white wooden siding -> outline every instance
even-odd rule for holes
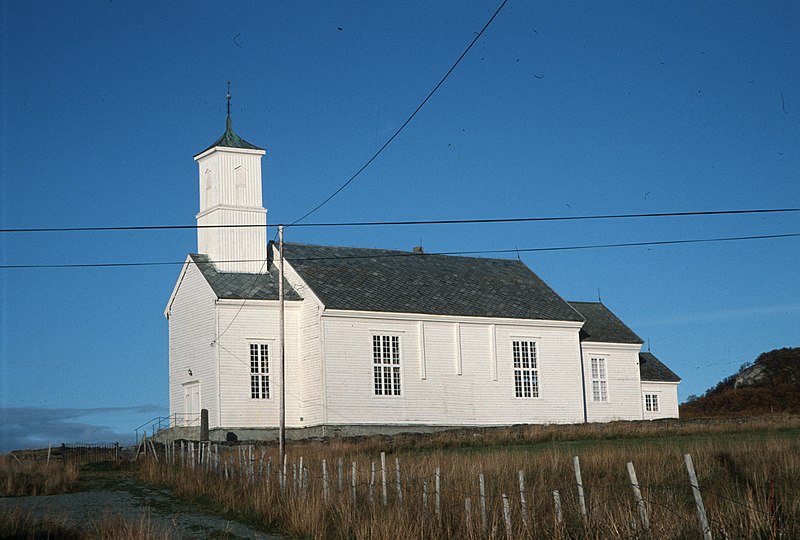
[[[324,423],[325,392],[323,375],[325,368],[322,362],[322,352],[323,346],[320,328],[320,318],[324,307],[322,303],[295,270],[288,261],[284,261],[284,272],[286,280],[303,299],[298,319],[298,329],[299,383],[302,397],[299,410],[303,426],[312,426]],[[273,244],[273,259],[277,265],[280,259],[277,245]]]
[[[542,325],[476,323],[465,317],[460,322],[461,375],[457,374],[457,352],[454,323],[448,318],[427,317],[424,323],[425,380],[420,371],[420,321],[323,315],[327,398],[327,422],[331,424],[422,424],[445,425],[492,425],[524,423],[565,423],[582,421],[580,371],[577,328]],[[373,382],[372,335],[381,333],[401,335],[402,396],[375,396]],[[511,345],[512,336],[537,340],[541,399],[515,399]],[[496,334],[497,380],[493,380],[492,325]]]
[[[222,427],[277,427],[279,423],[279,391],[280,387],[278,301],[256,301],[250,300],[242,307],[240,301],[221,301],[217,304],[220,331],[225,333],[219,338],[221,404]],[[298,365],[298,315],[301,307],[299,302],[287,302],[285,323],[286,341],[285,346],[286,362],[286,427],[300,427],[301,404],[303,391]],[[256,341],[270,343],[270,399],[252,399],[250,391],[249,343]]]
[[[261,159],[264,150],[228,148],[215,148],[195,157],[199,167],[200,187],[200,206],[197,221],[200,226],[225,225],[259,225],[252,227],[235,228],[217,227],[202,227],[197,229],[198,252],[207,254],[220,271],[253,272],[263,271],[262,264],[266,257],[266,211],[262,206]]]
[[[209,421],[211,426],[218,425],[216,362],[216,351],[211,345],[216,333],[216,324],[214,303],[216,298],[213,292],[195,265],[189,262],[177,288],[172,302],[168,309],[169,317],[169,378],[170,414],[184,415],[184,385],[196,381],[200,383],[201,407],[209,410]]]
[[[319,425],[324,422],[323,413],[324,390],[323,385],[323,369],[321,357],[320,324],[320,306],[312,300],[304,300],[298,317],[299,361],[299,381],[301,394],[300,415],[303,419],[302,425],[307,426]]]
[[[604,422],[618,420],[633,420],[642,418],[642,412],[638,358],[640,345],[610,344],[605,343],[583,342],[583,354],[584,374],[586,385],[587,418],[589,422]],[[604,402],[593,402],[591,358],[602,358],[606,359],[607,391],[608,400]]]
[[[644,412],[644,419],[673,418],[679,418],[679,410],[677,392],[678,383],[641,381],[641,397],[643,411],[645,406],[643,402],[645,393],[654,393],[659,395],[659,412]]]

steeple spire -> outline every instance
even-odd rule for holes
[[[230,81],[228,81],[226,98],[227,102],[227,110],[226,127],[225,131],[221,137],[211,145],[197,155],[200,155],[215,147],[221,147],[245,149],[264,151],[264,149],[250,143],[241,138],[233,131],[231,115],[231,104]]]
[[[231,100],[230,85],[230,81],[227,81],[227,96],[226,94],[227,102],[227,113],[226,128],[226,132],[232,132],[231,108]]]

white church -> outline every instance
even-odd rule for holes
[[[448,427],[597,422],[678,417],[677,385],[681,379],[651,353],[642,351],[643,341],[601,302],[567,302],[519,260],[445,256],[413,252],[286,243],[284,247],[285,285],[285,372],[287,437],[296,437],[435,430]],[[233,130],[229,111],[224,135],[194,158],[199,167],[200,202],[197,225],[241,227],[198,227],[198,253],[187,256],[164,312],[169,324],[169,411],[176,425],[197,426],[202,408],[207,410],[212,440],[274,438],[279,421],[280,400],[278,249],[266,239],[267,212],[262,203],[261,159],[266,150],[244,141]]]

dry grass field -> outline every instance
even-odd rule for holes
[[[284,474],[274,446],[196,447],[190,454],[188,444],[162,449],[157,462],[150,456],[137,461],[136,474],[147,482],[170,488],[174,496],[203,502],[266,530],[280,530],[292,536],[314,538],[701,538],[703,534],[683,455],[691,454],[712,537],[719,538],[800,538],[800,438],[800,418],[788,417],[716,421],[629,423],[575,426],[536,426],[458,431],[422,436],[379,437],[289,444]],[[582,513],[573,457],[579,457],[586,511]],[[633,463],[643,501],[637,505],[626,463]],[[385,456],[386,495],[384,500],[382,452]],[[481,497],[480,475],[485,479]]]

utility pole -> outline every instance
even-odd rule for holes
[[[279,237],[279,270],[278,274],[279,286],[279,338],[280,344],[279,348],[280,364],[280,402],[279,425],[279,450],[280,460],[279,464],[284,463],[285,453],[285,418],[286,414],[285,395],[285,330],[284,279],[284,256],[283,225],[278,225]]]

